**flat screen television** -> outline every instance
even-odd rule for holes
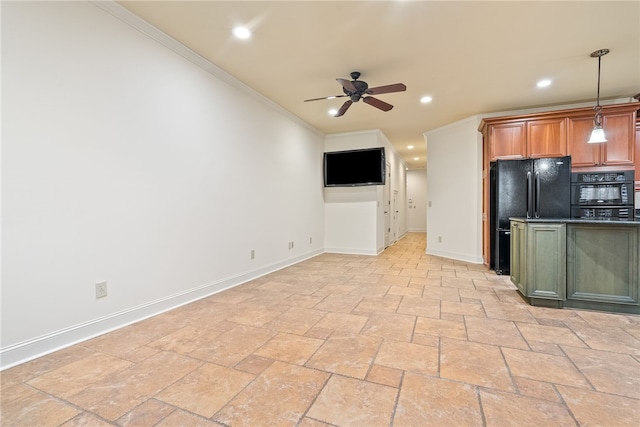
[[[372,148],[324,153],[324,187],[342,187],[376,185],[385,185],[385,154],[384,147]]]

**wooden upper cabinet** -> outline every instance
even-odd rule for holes
[[[623,113],[604,114],[603,125],[607,142],[595,144],[591,144],[587,142],[593,129],[594,119],[593,115],[582,117],[569,118],[568,143],[568,153],[572,158],[572,168],[586,168],[604,166],[634,167],[635,157],[635,114]]]
[[[489,123],[485,129],[489,145],[488,157],[490,162],[499,159],[537,158],[548,157],[564,157],[567,153],[566,117],[546,119],[519,121],[509,121],[502,123]]]
[[[572,168],[594,168],[603,167],[629,169],[635,167],[640,152],[636,154],[636,118],[640,103],[615,104],[603,106],[603,127],[608,142],[601,144],[587,144],[593,127],[594,109],[588,107],[569,110],[554,111],[513,116],[487,118],[482,120],[479,130],[484,136],[485,152],[485,161],[489,162],[502,158],[531,158],[572,156]]]
[[[567,153],[567,148],[566,123],[567,119],[563,118],[555,118],[553,119],[534,120],[526,122],[527,132],[527,157],[531,158],[554,157],[564,157]]]
[[[489,131],[490,156],[491,160],[502,158],[504,159],[525,158],[527,153],[526,142],[525,122],[516,122],[512,123],[497,124],[490,126]]]
[[[602,165],[614,165],[635,166],[634,159],[635,148],[633,142],[635,142],[635,116],[627,113],[623,114],[605,114],[603,126],[607,142],[602,144]]]
[[[601,144],[591,144],[587,143],[594,126],[594,116],[578,118],[570,118],[568,122],[568,153],[571,157],[572,168],[589,167],[594,167],[600,165],[601,159]]]

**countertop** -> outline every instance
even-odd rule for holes
[[[512,220],[528,223],[554,223],[577,224],[592,224],[596,225],[613,226],[628,225],[640,227],[640,221],[628,220],[617,220],[595,219],[584,219],[562,218],[527,218],[515,217],[509,219]]]

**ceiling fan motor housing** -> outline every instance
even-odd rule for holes
[[[350,97],[350,98],[354,103],[360,100],[362,96],[366,92],[368,88],[367,82],[354,80],[350,83],[352,83],[356,90],[355,92],[347,90],[346,88],[343,88],[343,92]]]

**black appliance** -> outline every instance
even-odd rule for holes
[[[571,157],[560,158],[549,158],[514,160],[498,160],[490,164],[490,266],[498,274],[510,274],[510,217],[529,218],[570,218],[571,170]]]
[[[571,217],[585,219],[616,220],[634,220],[634,171],[628,171],[584,172],[571,174]]]

